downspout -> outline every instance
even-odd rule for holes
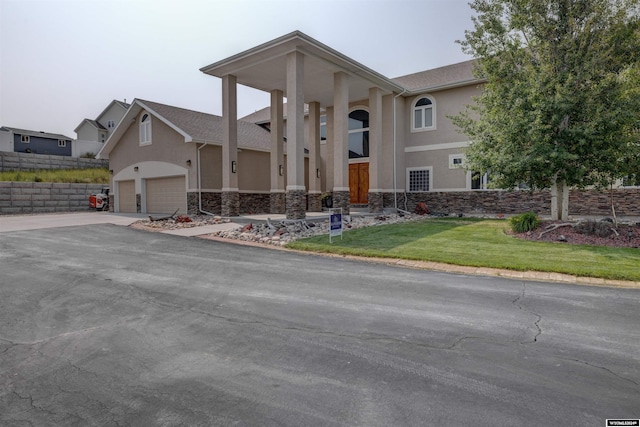
[[[394,96],[393,101],[393,177],[394,199],[394,208],[397,212],[398,209],[397,202],[397,161],[396,157],[397,135],[397,121],[396,102],[396,98],[404,94],[408,91],[404,88],[402,92]]]
[[[207,143],[203,143],[197,150],[197,167],[198,169],[197,173],[198,183],[198,209],[200,213],[203,213],[208,215],[215,216],[215,214],[202,209],[202,199],[201,176],[201,160],[200,151]]]

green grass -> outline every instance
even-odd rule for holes
[[[109,184],[109,173],[107,168],[88,168],[86,169],[65,169],[55,170],[53,169],[29,171],[18,171],[0,172],[0,181],[38,182],[73,183],[90,183]]]
[[[597,278],[640,281],[640,249],[620,248],[528,241],[516,238],[505,233],[509,225],[507,220],[455,219],[443,218],[363,228],[344,232],[342,240],[334,238],[331,245],[327,235],[291,242],[288,247],[301,250],[373,257],[385,257],[438,262],[458,265],[507,269],[522,271],[528,270],[560,273]]]

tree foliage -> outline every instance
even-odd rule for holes
[[[473,19],[475,29],[466,31],[464,40],[460,42],[464,51],[477,59],[476,76],[486,80],[482,94],[463,112],[451,119],[473,142],[466,152],[466,168],[477,171],[491,171],[492,181],[499,188],[511,188],[524,182],[534,189],[549,188],[559,181],[578,188],[589,185],[604,186],[639,169],[640,79],[640,61],[639,0],[475,0],[470,4],[477,14]]]

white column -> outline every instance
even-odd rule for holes
[[[304,182],[304,102],[303,83],[304,75],[304,55],[299,52],[292,52],[287,55],[287,185],[286,190],[306,190]]]
[[[369,91],[369,192],[381,192],[380,185],[380,169],[382,141],[382,91],[378,88],[371,88]]]
[[[349,94],[348,87],[348,75],[343,72],[334,73],[334,115],[333,128],[334,170],[334,192],[339,191],[349,191],[348,154],[348,98]]]
[[[321,165],[320,160],[320,104],[317,102],[309,102],[308,125],[309,162],[309,193],[320,193],[321,191],[320,178],[317,176]]]
[[[270,172],[271,182],[270,184],[271,192],[284,192],[284,172],[281,176],[281,166],[284,170],[283,135],[283,92],[279,90],[273,90],[271,93],[271,112],[270,127],[271,141]]]
[[[227,75],[222,77],[222,92],[223,100],[222,105],[223,127],[222,164],[222,191],[238,191],[238,174],[232,172],[232,163],[237,161],[237,94],[236,77],[232,75]],[[236,167],[240,166],[236,163]]]

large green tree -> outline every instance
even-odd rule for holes
[[[476,76],[486,80],[482,93],[466,110],[453,118],[454,122],[473,142],[466,152],[466,168],[476,171],[490,172],[492,183],[499,188],[512,188],[525,182],[531,189],[552,189],[552,216],[556,219],[568,215],[568,187],[593,186],[604,187],[638,170],[640,150],[640,61],[639,0],[475,0],[470,4],[477,14],[473,19],[474,29],[466,31],[464,40],[460,42],[465,52],[477,59]]]

